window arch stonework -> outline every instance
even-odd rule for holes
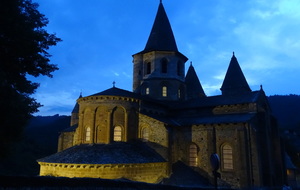
[[[232,146],[228,144],[224,144],[221,148],[222,162],[222,168],[225,170],[231,170],[235,169],[233,167],[233,150]]]
[[[142,127],[141,134],[141,138],[143,142],[145,142],[149,141],[150,137],[150,131],[149,127],[144,127],[143,129]]]

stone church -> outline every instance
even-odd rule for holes
[[[276,122],[272,115],[266,96],[262,88],[255,91],[251,90],[235,55],[228,59],[229,65],[221,88],[221,95],[207,96],[204,91],[192,63],[185,73],[185,63],[189,59],[178,50],[170,23],[162,3],[160,2],[154,23],[144,50],[133,55],[133,92],[114,87],[86,97],[79,97],[71,115],[71,127],[60,133],[58,153],[38,160],[41,176],[106,178],[104,179],[123,179],[151,183],[162,183],[173,174],[173,165],[180,162],[211,182],[213,181],[212,167],[210,163],[210,156],[215,153],[219,156],[220,166],[218,170],[221,176],[218,180],[219,185],[226,185],[237,188],[247,187],[276,186],[282,185],[284,180],[281,145]]]

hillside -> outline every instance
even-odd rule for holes
[[[36,160],[54,153],[57,151],[57,145],[59,132],[66,128],[70,125],[70,116],[63,116],[55,115],[53,116],[41,116],[33,117],[28,123],[25,129],[24,133],[23,138],[20,142],[16,142],[12,148],[12,155],[8,158],[3,158],[0,162],[0,175],[18,175],[33,176],[38,175],[39,171],[39,167]]]
[[[291,129],[300,132],[300,96],[298,95],[275,95],[273,96],[269,96],[268,98],[273,114],[277,119],[280,128],[283,129]]]

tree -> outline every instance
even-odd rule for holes
[[[11,143],[19,139],[21,136],[23,128],[30,117],[36,112],[41,105],[31,96],[39,86],[39,84],[28,80],[26,76],[30,75],[36,77],[42,75],[52,77],[52,72],[59,68],[55,65],[50,63],[50,55],[47,51],[50,46],[54,46],[61,40],[53,34],[49,34],[44,28],[48,23],[48,19],[37,10],[38,4],[30,2],[32,0],[1,0],[0,3],[0,110],[1,108],[0,117],[0,158],[4,154]]]

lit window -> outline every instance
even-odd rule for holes
[[[222,149],[223,164],[223,168],[226,169],[232,170],[233,168],[233,151],[231,146],[226,144],[226,145],[223,146]]]
[[[191,144],[189,148],[189,165],[192,166],[196,167],[198,165],[197,163],[198,159],[197,154],[197,146],[195,144]]]
[[[114,129],[114,134],[113,138],[114,136],[113,140],[116,141],[121,141],[122,139],[122,128],[120,126],[116,126]]]
[[[145,143],[146,142],[149,140],[149,128],[145,127],[147,128],[143,128],[142,131],[142,139]]]
[[[148,86],[145,91],[146,95],[148,95],[150,91]]]
[[[86,130],[86,134],[85,139],[86,141],[90,141],[91,139],[91,131],[90,127],[87,127]]]
[[[178,89],[178,97],[180,100],[181,96],[181,91],[182,90]]]
[[[164,86],[162,88],[162,95],[163,97],[167,97],[167,88],[168,87]]]

